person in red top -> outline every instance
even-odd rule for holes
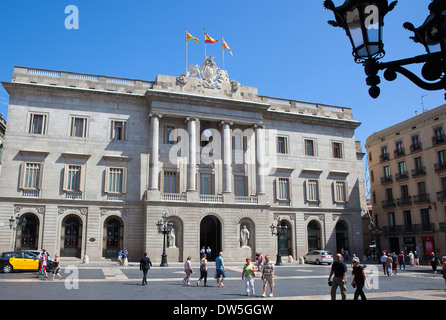
[[[47,267],[48,259],[47,254],[45,249],[43,249],[41,254],[39,256],[39,273],[45,274],[46,279],[48,276],[46,268]]]

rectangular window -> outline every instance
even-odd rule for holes
[[[31,189],[36,190],[41,188],[41,164],[39,163],[24,163],[22,168],[21,188],[24,189]]]
[[[426,185],[425,181],[422,181],[417,183],[418,191],[418,195],[425,195],[427,194]]]
[[[391,227],[395,227],[395,214],[394,212],[390,212],[388,213],[389,219],[389,226]]]
[[[407,211],[403,211],[404,220],[404,224],[407,225],[412,225],[411,215],[411,211],[409,210]]]
[[[166,193],[178,193],[177,186],[177,172],[171,171],[164,171],[164,177],[163,192]]]
[[[212,173],[200,173],[200,194],[205,195],[209,195],[213,194],[212,180]]]
[[[408,186],[406,185],[401,185],[400,188],[401,194],[401,198],[406,199],[410,198],[409,197],[409,193]]]
[[[31,114],[30,122],[29,133],[38,134],[46,134],[46,129],[47,115],[41,114]]]
[[[66,184],[66,190],[69,191],[81,191],[81,179],[82,167],[77,165],[67,165],[66,168],[67,172],[66,179],[67,179]]]
[[[399,173],[402,176],[407,175],[407,173],[405,161],[403,161],[398,163]]]
[[[290,200],[289,183],[289,179],[287,178],[278,178],[277,188],[277,198],[280,200]]]
[[[177,141],[176,131],[175,130],[176,128],[172,126],[167,126],[165,127],[164,140],[164,144],[175,144]]]
[[[72,118],[71,131],[71,136],[74,137],[86,137],[87,120],[86,118],[74,117]]]
[[[126,122],[124,121],[112,120],[111,125],[111,134],[110,138],[116,140],[125,140],[125,132]]]
[[[343,156],[342,143],[338,142],[333,142],[332,145],[332,154],[333,158],[339,158],[339,159],[343,158]]]
[[[246,184],[246,176],[238,175],[234,175],[234,195],[237,196],[245,196],[247,195]]]
[[[430,225],[430,222],[429,209],[423,208],[425,209],[421,209],[421,214],[422,222],[423,226],[427,226]]]
[[[384,177],[386,178],[390,178],[391,177],[390,168],[389,166],[384,166],[383,169],[384,173]]]
[[[125,168],[115,168],[109,167],[111,168],[107,168],[106,173],[106,192],[111,193],[126,193],[126,181],[127,169]]]
[[[286,154],[288,153],[288,141],[287,137],[279,136],[277,138],[277,153]]]
[[[393,192],[392,188],[387,188],[385,191],[386,196],[386,200],[388,201],[392,201],[394,199],[393,196]]]
[[[316,155],[315,148],[315,141],[310,139],[305,139],[304,144],[305,142],[305,155],[310,156],[314,156]]]
[[[307,180],[307,201],[319,201],[319,191],[318,180]]]
[[[444,167],[446,164],[446,150],[442,150],[438,152],[438,162],[440,166]]]
[[[338,202],[346,202],[346,183],[343,181],[336,181],[335,184],[335,201]]]

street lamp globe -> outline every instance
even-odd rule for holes
[[[396,0],[389,5],[387,0],[346,0],[344,4],[336,8],[334,4],[331,0],[324,1],[324,7],[329,10],[333,11],[336,20],[327,22],[334,27],[340,27],[344,29],[350,41],[353,48],[353,53],[354,58],[357,63],[363,63],[371,59],[381,59],[385,54],[383,40],[383,33],[384,19],[385,15],[393,9],[397,3]]]

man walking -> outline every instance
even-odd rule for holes
[[[342,255],[338,253],[336,256],[336,261],[332,265],[328,280],[330,286],[330,282],[332,287],[331,289],[331,299],[336,301],[336,292],[338,285],[341,293],[342,300],[346,300],[346,292],[347,288],[346,287],[347,267],[342,260]],[[334,275],[332,283],[331,280],[332,274]]]
[[[147,275],[148,271],[152,265],[151,261],[149,257],[147,257],[147,253],[144,253],[144,256],[141,258],[140,263],[140,269],[143,273],[142,285],[147,285]]]
[[[216,274],[217,286],[220,287],[224,287],[223,283],[224,279],[226,276],[225,270],[226,270],[224,263],[223,254],[222,252],[219,252],[219,256],[215,259],[216,267]]]

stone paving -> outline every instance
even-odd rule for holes
[[[196,287],[196,282],[199,276],[198,262],[192,264],[196,271],[192,276],[191,286],[184,286],[181,279],[185,276],[182,263],[169,263],[169,267],[159,267],[156,263],[148,273],[148,286],[141,286],[142,275],[138,263],[130,262],[128,266],[119,266],[113,261],[100,261],[83,264],[78,261],[65,261],[61,263],[63,280],[51,280],[52,273],[48,279],[33,272],[17,272],[9,274],[0,273],[0,300],[25,300],[42,299],[42,293],[46,299],[69,300],[215,300],[261,300],[265,301],[286,300],[330,300],[330,290],[327,283],[330,266],[292,263],[286,263],[276,268],[274,297],[262,298],[262,282],[258,276],[255,281],[256,295],[245,296],[244,283],[241,279],[242,262],[227,262],[227,277],[222,288],[217,287],[214,278],[215,264],[210,262],[208,281],[208,287]],[[398,270],[397,276],[387,277],[382,272],[382,267],[377,264],[369,264],[367,269],[374,281],[372,288],[364,290],[369,300],[446,300],[445,282],[441,275],[435,278],[429,266],[409,267],[404,270]],[[352,300],[354,290],[350,285],[352,279],[350,264],[348,272],[347,300]]]

